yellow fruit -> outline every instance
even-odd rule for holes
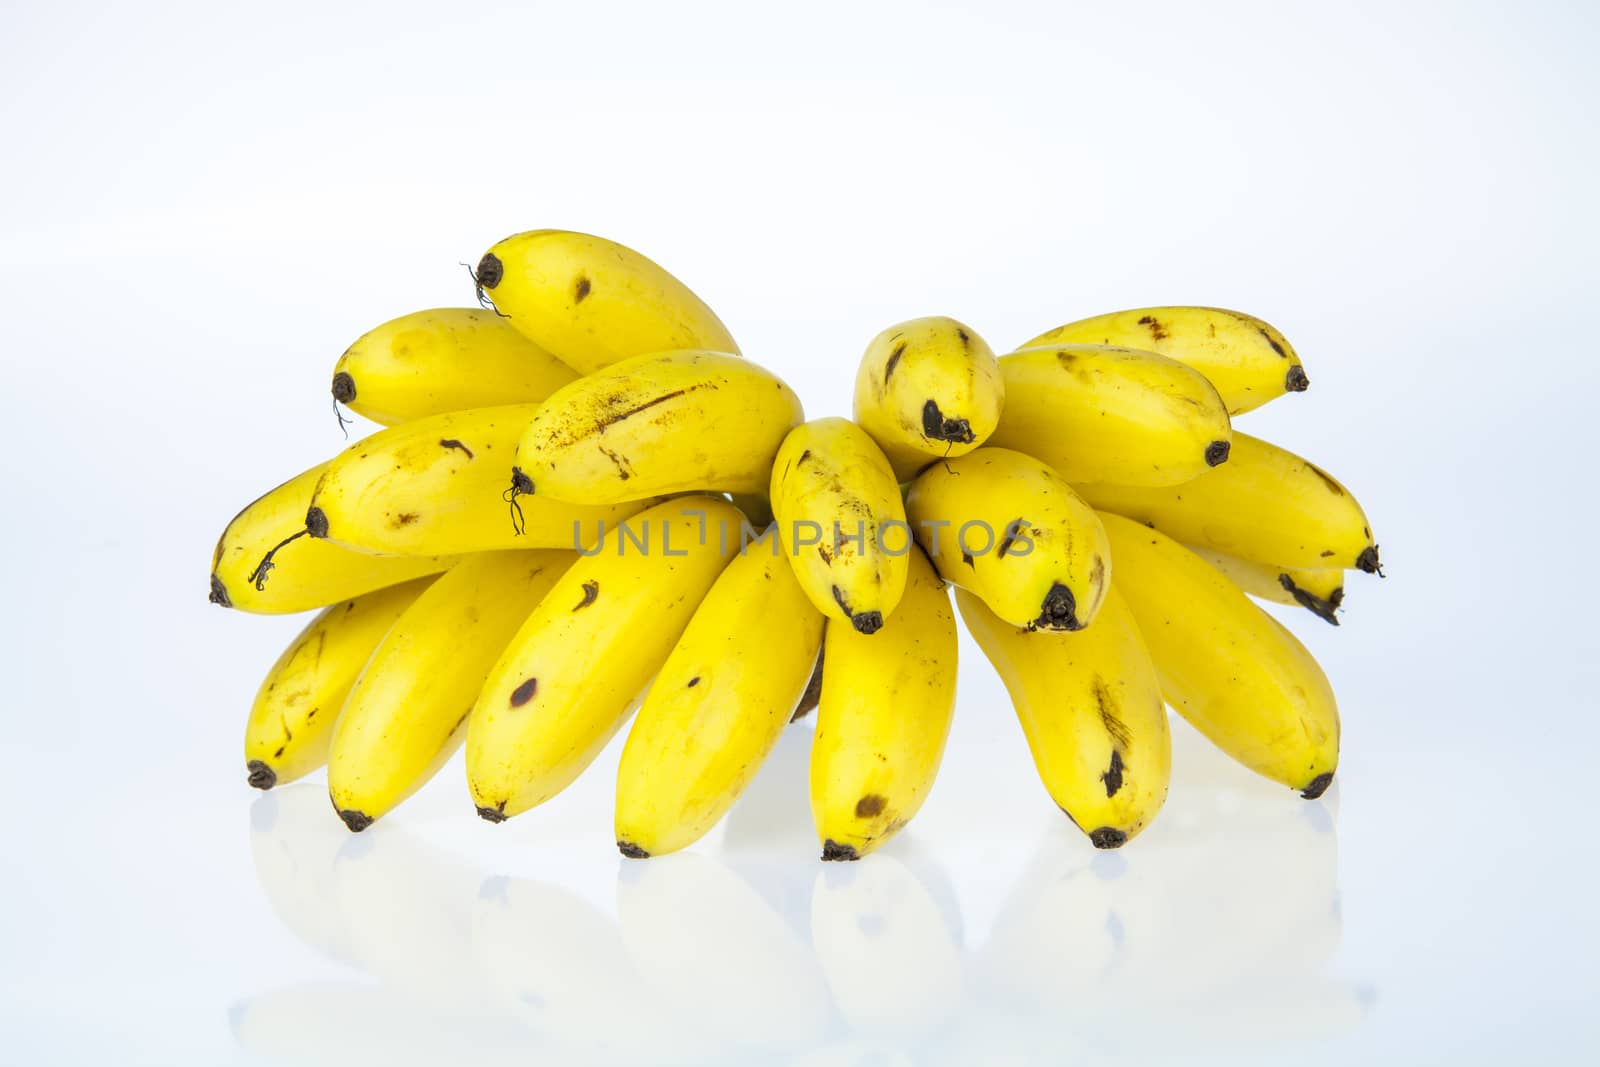
[[[799,399],[782,381],[750,360],[712,352],[682,351],[634,358],[605,367],[556,392],[532,417],[518,447],[516,492],[590,504],[612,504],[685,491],[766,493],[773,459],[786,433],[804,419]]]
[[[340,713],[329,758],[328,790],[335,809],[353,832],[363,830],[426,783],[459,747],[467,717],[493,663],[514,633],[577,556],[572,551],[536,550],[474,554],[443,575],[400,617],[371,658]]]
[[[854,418],[880,446],[902,482],[935,459],[964,455],[983,444],[996,427],[1006,397],[994,352],[973,329],[948,317],[925,317],[902,323],[882,331],[870,342],[858,368],[854,397]]]
[[[1232,416],[1251,410],[1285,393],[1303,391],[1310,385],[1299,357],[1281,333],[1267,323],[1243,313],[1218,308],[1177,306],[1141,308],[1111,313],[1070,323],[1037,336],[1019,348],[1028,348],[1066,344],[1099,344],[1124,346],[1155,352],[1187,364],[1205,375],[1217,389]]]
[[[894,610],[902,595],[913,541],[895,475],[877,445],[860,427],[843,418],[826,418],[802,424],[787,435],[773,463],[770,496],[780,542],[810,602],[827,617],[851,622],[862,634],[874,633]]]
[[[1203,375],[1182,363],[1148,352],[1097,345],[1066,345],[1020,351],[1000,358],[1008,403],[989,444],[1034,455],[1071,483],[1108,482],[1129,485],[1168,485],[1187,481],[1228,460],[1232,434],[1229,417],[1220,397]]]
[[[646,510],[612,531],[569,569],[542,604],[528,618],[489,673],[468,728],[466,765],[472,795],[481,817],[497,822],[540,804],[568,786],[603,748],[679,639],[697,607],[740,544],[741,513],[721,497],[695,496],[674,499]]]
[[[1117,592],[1125,566],[1119,560],[1118,577],[1094,626],[1075,634],[1032,633],[1000,620],[974,595],[958,589],[957,601],[967,626],[998,672],[1011,698],[1041,779],[1054,802],[1101,849],[1120,847],[1147,826],[1164,804],[1170,778],[1171,741],[1159,678],[1133,617]]]
[[[919,549],[909,553],[909,579],[900,606],[876,635],[869,637],[834,619],[827,624],[817,725],[810,766],[811,809],[824,860],[855,860],[881,846],[903,828],[920,808],[932,786],[942,758],[954,708],[958,651],[955,625],[945,585]]]
[[[1166,699],[1192,724],[1224,752],[1261,775],[1300,791],[1308,798],[1320,796],[1331,782],[1337,763],[1340,728],[1335,698],[1324,673],[1304,646],[1214,568],[1165,534],[1113,514],[1101,515],[1117,562],[1116,586],[1134,616],[1155,665]]]
[[[823,617],[812,608],[787,561],[768,546],[774,536],[769,529],[766,541],[753,544],[726,567],[694,614],[649,691],[629,733],[618,770],[615,819],[616,839],[622,854],[636,858],[675,851],[696,842],[724,816],[760,768],[793,713],[811,675],[822,639]]]
[[[394,622],[435,579],[427,577],[369,593],[327,608],[309,623],[277,660],[258,690],[247,723],[244,745],[249,784],[263,790],[298,779],[325,764],[337,716],[363,667]]]
[[[1074,630],[1089,626],[1098,610],[1111,576],[1111,555],[1098,517],[1061,477],[1042,462],[1018,452],[986,447],[961,458],[935,463],[912,483],[906,499],[907,513],[917,537],[941,575],[952,584],[976,593],[1002,620],[1027,629]]]
[[[1236,432],[1229,461],[1193,480],[1171,487],[1146,487],[1082,484],[1077,489],[1097,509],[1150,524],[1176,539],[1257,562],[1309,569],[1356,568],[1372,574],[1379,570],[1378,552],[1365,514],[1353,495],[1329,474],[1292,453],[1246,434]]]
[[[1237,586],[1249,595],[1272,602],[1303,607],[1330,624],[1340,625],[1336,613],[1343,603],[1345,571],[1339,568],[1306,569],[1277,566],[1258,563],[1199,546],[1188,546],[1192,551],[1215,567]]]
[[[578,376],[570,367],[523,336],[494,311],[478,308],[444,308],[416,312],[386,322],[358,338],[337,361],[331,389],[334,399],[375,422],[390,425],[447,412],[541,401]]]
[[[502,549],[573,548],[594,542],[602,525],[608,527],[645,506],[641,503],[595,506],[565,503],[546,497],[510,498],[507,492],[516,445],[540,405],[524,404],[451,412],[409,422],[382,431],[346,449],[326,468],[303,521],[316,538],[324,538],[359,551],[409,555],[471,552]]]
[[[481,297],[486,292],[511,325],[541,347],[586,374],[619,361],[644,354],[685,349],[697,349],[736,354],[740,351],[720,319],[689,288],[654,262],[626,247],[600,237],[560,230],[535,230],[514,235],[495,244],[482,258],[475,273]]]
[[[306,471],[257,499],[237,514],[223,532],[214,551],[209,598],[212,603],[253,613],[282,614],[324,607],[379,589],[445,570],[456,560],[451,556],[398,557],[363,554],[306,535],[306,514],[315,487],[328,465],[323,463]]]

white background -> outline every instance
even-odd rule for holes
[[[1597,642],[1594,615],[1596,15],[1589,4],[565,4],[515,5],[7,5],[0,20],[0,282],[6,600],[0,779],[0,1023],[8,1063],[410,1063],[491,1047],[520,1062],[775,1061],[869,1064],[1201,1059],[1222,1063],[1581,1059],[1597,1051],[1593,830]],[[510,231],[547,226],[598,231],[653,255],[706,296],[754,357],[795,385],[812,415],[847,412],[856,359],[872,333],[915,314],[957,315],[1001,349],[1070,318],[1143,303],[1213,303],[1255,312],[1282,328],[1304,356],[1313,388],[1239,421],[1324,464],[1357,491],[1373,520],[1390,578],[1354,580],[1342,628],[1290,615],[1338,687],[1346,736],[1337,788],[1315,805],[1252,779],[1179,728],[1174,786],[1162,820],[1120,854],[1095,855],[1039,788],[1002,690],[974,647],[964,643],[959,713],[940,787],[902,841],[849,870],[820,869],[804,801],[805,731],[792,731],[728,827],[685,856],[627,865],[610,846],[612,748],[567,796],[501,828],[474,818],[455,766],[361,839],[336,824],[318,782],[261,796],[246,789],[238,739],[255,684],[301,621],[226,614],[205,603],[206,567],[217,531],[244,501],[341,447],[326,388],[332,360],[357,333],[400,312],[471,300],[464,262]]]

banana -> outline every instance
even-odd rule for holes
[[[879,333],[869,344],[859,366],[854,391],[854,418],[883,450],[902,482],[935,459],[964,455],[981,446],[997,426],[1005,399],[1005,390],[993,351],[970,327],[948,317],[925,317],[901,323]]]
[[[1073,344],[1121,345],[1157,353],[1185,363],[1202,373],[1213,383],[1232,416],[1250,411],[1288,392],[1303,392],[1310,384],[1298,355],[1279,331],[1261,320],[1239,312],[1219,308],[1178,306],[1141,308],[1111,313],[1070,323],[1037,336],[1018,348],[1029,348]]]
[[[444,413],[386,429],[346,449],[330,464],[318,483],[303,521],[313,538],[324,538],[358,551],[408,555],[473,552],[498,549],[575,548],[598,539],[598,531],[637,511],[643,504],[589,506],[542,497],[509,500],[506,488],[516,444],[540,405],[524,404]]]
[[[528,339],[492,311],[478,308],[444,308],[416,312],[386,322],[358,338],[337,361],[332,383],[333,399],[377,423],[391,425],[446,412],[541,401],[578,376],[571,368]]]
[[[1149,524],[1178,540],[1261,563],[1309,569],[1355,568],[1371,574],[1380,572],[1379,555],[1365,513],[1350,492],[1326,472],[1294,454],[1246,434],[1235,433],[1229,462],[1188,482],[1169,487],[1142,487],[1096,484],[1081,484],[1078,491],[1096,508]]]
[[[646,510],[612,531],[572,566],[517,632],[488,676],[468,727],[466,764],[471,792],[480,815],[493,823],[532,808],[560,792],[593,760],[622,723],[631,704],[655,675],[741,540],[741,515],[729,502],[717,497],[682,497]]]
[[[1166,535],[1111,513],[1101,515],[1117,561],[1117,588],[1134,616],[1154,662],[1166,699],[1195,727],[1228,755],[1265,777],[1298,790],[1307,798],[1319,797],[1332,781],[1337,762],[1340,729],[1335,699],[1324,673],[1304,646],[1215,569]]]
[[[448,556],[404,557],[358,554],[331,543],[306,537],[306,514],[314,489],[328,465],[324,464],[309,469],[246,506],[225,528],[215,548],[210,579],[210,603],[254,613],[283,614],[325,607],[371,591],[446,570],[456,559]]]
[[[826,617],[849,622],[864,635],[876,632],[898,604],[906,583],[907,563],[913,541],[895,474],[872,438],[852,421],[834,417],[805,423],[788,433],[772,464],[770,496],[780,542],[809,601]]]
[[[1114,584],[1095,625],[1082,633],[1067,635],[1029,633],[996,617],[976,596],[958,589],[956,599],[968,628],[998,672],[1011,697],[1039,775],[1052,799],[1098,849],[1119,848],[1146,827],[1159,811],[1167,794],[1171,765],[1171,741],[1160,682],[1136,623]],[[1119,559],[1118,586],[1125,568]]]
[[[297,779],[325,764],[335,722],[352,686],[373,652],[392,625],[434,580],[430,576],[377,591],[329,607],[312,620],[278,659],[259,688],[247,721],[244,747],[249,785],[265,790]]]
[[[486,291],[513,327],[584,374],[641,354],[686,349],[702,349],[738,355],[739,349],[723,323],[689,288],[654,262],[626,247],[600,237],[560,230],[535,230],[514,235],[495,244],[482,258],[474,274],[481,300]]]
[[[1232,436],[1228,413],[1215,388],[1201,373],[1175,360],[1148,352],[1102,345],[1063,345],[1025,350],[1002,357],[999,362],[1008,402],[989,444],[1035,455],[1071,483],[1107,482],[1128,485],[1168,485],[1187,481],[1228,460]]]
[[[617,845],[624,855],[637,858],[676,851],[697,841],[724,816],[762,765],[794,711],[812,673],[823,634],[823,617],[809,604],[788,561],[759,541],[733,560],[719,576],[664,663],[636,717],[623,750],[617,776],[615,823]]]
[[[986,447],[959,459],[936,463],[912,482],[907,498],[907,513],[917,536],[940,574],[952,584],[976,593],[1004,621],[1031,629],[1074,630],[1089,626],[1099,608],[1111,576],[1111,554],[1098,518],[1071,487],[1044,463],[1016,451]]]
[[[351,831],[362,831],[426,783],[461,743],[463,725],[491,666],[518,628],[577,557],[571,551],[535,550],[476,554],[457,565],[418,598],[387,634],[357,681],[339,717],[329,757],[328,784],[332,804]]]
[[[1189,545],[1190,550],[1215,567],[1237,586],[1250,595],[1271,602],[1304,607],[1318,617],[1335,626],[1341,624],[1336,614],[1343,604],[1345,572],[1339,568],[1306,569],[1267,565],[1233,556],[1201,546]]]
[[[706,351],[681,351],[636,357],[605,367],[556,392],[530,421],[518,447],[513,493],[534,493],[557,500],[610,504],[683,491],[711,491],[743,494],[766,493],[773,459],[785,435],[804,418],[800,401],[788,386],[762,367],[738,357]]]
[[[958,652],[956,627],[944,583],[919,549],[909,553],[909,577],[901,606],[878,634],[870,638],[836,620],[828,620],[818,716],[810,766],[811,809],[824,860],[856,860],[889,840],[917,813],[933,784],[944,750],[954,709]]]

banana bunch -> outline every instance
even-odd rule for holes
[[[1330,683],[1303,644],[1255,601],[1302,607],[1337,625],[1347,571],[1382,573],[1369,521],[1347,487],[1312,462],[1232,428],[1231,418],[1309,384],[1299,357],[1274,327],[1239,312],[1199,307],[1145,307],[1065,324],[999,356],[971,325],[941,315],[898,323],[871,339],[857,367],[852,418],[806,419],[799,397],[778,377],[742,355],[724,323],[686,285],[640,253],[597,236],[541,229],[495,243],[471,272],[479,306],[415,311],[365,332],[334,365],[333,401],[381,427],[247,505],[225,528],[212,558],[210,600],[265,615],[320,609],[273,665],[251,705],[244,742],[248,783],[264,790],[326,768],[330,802],[345,826],[359,832],[403,803],[463,749],[467,792],[482,819],[502,823],[558,796],[626,725],[616,784],[615,843],[634,859],[685,849],[715,829],[746,789],[788,725],[816,709],[809,795],[822,858],[855,861],[892,840],[924,805],[941,763],[956,703],[958,613],[1003,682],[1047,795],[1096,848],[1118,848],[1147,828],[1165,803],[1172,758],[1168,706],[1238,763],[1311,799],[1326,791],[1337,768],[1340,722]]]

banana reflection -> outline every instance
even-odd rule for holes
[[[1325,974],[1341,940],[1333,802],[1309,804],[1265,783],[1243,780],[1231,767],[1211,765],[1206,751],[1182,753],[1194,772],[1175,782],[1166,815],[1127,853],[1086,853],[1066,826],[1045,842],[1004,906],[974,967],[989,1016],[1008,1016],[1042,1032],[1069,1031],[1090,1050],[1113,1055],[1227,1049],[1329,1036],[1353,1028],[1365,1012],[1362,992]]]
[[[486,1048],[558,1062],[1026,1063],[1069,1055],[1094,1060],[1306,1040],[1351,1028],[1363,1014],[1362,996],[1327,973],[1340,941],[1333,793],[1316,805],[1250,782],[1226,765],[1208,765],[1204,749],[1185,754],[1166,814],[1126,853],[1094,853],[1064,820],[1037,844],[975,952],[969,953],[948,876],[911,833],[862,863],[824,866],[795,859],[798,841],[814,844],[803,798],[805,737],[787,738],[752,788],[750,810],[736,809],[721,850],[618,863],[613,917],[604,900],[546,880],[495,875],[431,847],[395,823],[354,838],[331,818],[320,785],[289,786],[260,797],[252,813],[252,848],[262,888],[281,920],[312,947],[370,977],[266,992],[235,1009],[235,1034],[252,1051],[296,1061],[405,1064]]]

